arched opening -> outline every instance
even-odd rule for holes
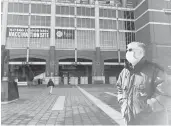
[[[77,63],[75,63],[75,59],[73,58],[65,58],[67,59],[63,59],[59,60],[59,75],[62,79],[62,82],[65,83],[66,83],[64,79],[64,78],[68,78],[67,83],[70,83],[70,78],[75,77],[79,78],[78,79],[78,83],[81,83],[81,78],[86,77],[88,78],[87,83],[91,83],[92,69],[92,60],[82,58],[78,58],[77,61]]]
[[[38,76],[43,73],[45,72],[46,65],[44,64],[46,64],[46,60],[43,59],[30,57],[28,63],[26,63],[26,59],[25,57],[23,58],[18,58],[10,59],[9,62],[9,71],[11,72],[9,72],[11,76],[18,78],[18,81],[21,82],[26,82],[33,81],[34,77]]]

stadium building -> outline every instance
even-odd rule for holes
[[[99,1],[89,0],[1,0],[1,50],[2,54],[1,59],[1,71],[2,81],[7,81],[9,76],[16,76],[19,82],[27,82],[32,81],[34,77],[42,77],[46,80],[51,77],[53,78],[56,84],[68,84],[70,79],[70,83],[88,84],[97,83],[114,83],[123,66],[125,58],[126,46],[129,43],[133,41],[139,41],[148,45],[148,59],[162,65],[170,75],[171,73],[171,0],[103,0]]]

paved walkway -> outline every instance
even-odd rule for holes
[[[20,99],[17,101],[9,104],[1,105],[2,109],[1,113],[2,117],[1,116],[1,121],[3,125],[116,125],[117,123],[113,120],[88,99],[85,95],[81,93],[79,89],[75,87],[73,88],[70,87],[66,88],[54,88],[53,90],[53,94],[48,96],[48,91],[50,90],[45,87],[37,87],[33,88],[23,87],[19,87]],[[52,110],[53,107],[59,96],[65,96],[65,100],[64,109],[59,111],[57,110]]]
[[[53,94],[49,96],[49,89],[44,86],[26,87],[19,87],[20,99],[16,101],[9,104],[1,104],[1,124],[4,125],[117,125],[119,121],[113,119],[109,116],[115,114],[121,110],[117,102],[116,91],[113,85],[80,85],[81,89],[83,89],[91,95],[98,99],[93,102],[75,86],[65,86],[57,87],[53,89]],[[103,107],[110,108],[109,110],[113,109],[112,111],[104,112]],[[169,117],[171,122],[171,111]],[[99,102],[100,99],[103,103]],[[62,103],[64,100],[64,104]]]

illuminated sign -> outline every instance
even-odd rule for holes
[[[28,38],[28,28],[21,28],[7,27],[7,37],[22,38]],[[50,38],[50,29],[44,28],[31,28],[30,31],[30,38]]]

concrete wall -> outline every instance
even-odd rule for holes
[[[171,69],[168,67],[171,66],[171,14],[167,14],[162,10],[166,8],[166,4],[164,0],[147,0],[136,10],[135,11],[135,26],[137,31],[136,34],[136,41],[144,42],[148,47],[147,56],[148,59],[152,61],[156,62],[165,68],[166,71],[170,74],[171,74]]]

